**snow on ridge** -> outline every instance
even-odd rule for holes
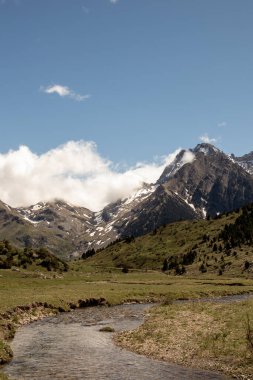
[[[146,199],[148,197],[157,189],[158,185],[154,185],[149,188],[142,188],[138,190],[133,194],[127,198],[124,199],[124,204],[126,205],[131,203],[136,199],[143,197],[143,199]]]
[[[102,212],[100,211],[98,212],[96,212],[95,215],[95,220],[96,224],[99,224],[103,222],[102,216]]]
[[[191,195],[190,197],[189,192],[187,188],[185,189],[186,197],[187,198],[183,198],[186,203],[195,211],[196,211],[196,209],[193,203],[191,203]]]
[[[253,173],[253,161],[249,161],[245,162],[245,161],[240,162],[238,161],[233,161],[236,163],[248,173],[252,175]],[[249,167],[248,163],[252,163],[252,167]],[[231,159],[232,161],[232,158]]]
[[[88,215],[84,213],[83,213],[83,216],[86,217],[90,219],[92,217]]]
[[[31,209],[34,211],[37,211],[43,208],[43,206],[44,208],[46,204],[43,202],[39,202],[41,203],[38,203],[34,205],[33,205]]]
[[[187,203],[195,212],[196,210],[196,209],[194,205],[194,204],[191,203],[187,200],[189,199],[184,199],[185,203]]]
[[[165,176],[165,178],[168,178],[172,176],[181,169],[184,165],[188,163],[192,163],[195,159],[196,158],[194,153],[193,152],[189,150],[185,150],[182,157],[179,160],[178,155],[172,162],[168,167],[171,167],[171,169]]]
[[[243,165],[240,165],[240,163],[236,161],[235,162],[235,158],[234,160],[231,154],[228,154],[227,156],[230,161],[236,164],[238,164],[243,167]]]
[[[209,149],[204,147],[201,147],[199,150],[200,153],[201,151],[204,155],[208,155],[209,151]]]
[[[37,224],[41,222],[42,221],[34,221],[30,219],[26,216],[24,216],[24,219],[33,224]]]
[[[212,145],[208,144],[203,143],[205,144],[200,144],[195,148],[195,152],[196,151],[203,153],[204,155],[208,155],[213,152],[218,153],[219,151],[219,149]]]
[[[202,211],[202,213],[204,217],[205,218],[206,218],[207,212],[205,208],[203,206]]]

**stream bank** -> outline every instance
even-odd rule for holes
[[[62,379],[81,380],[85,379],[102,380],[108,379],[113,380],[190,380],[224,380],[228,378],[219,373],[188,368],[165,362],[148,358],[123,349],[117,346],[113,342],[114,335],[124,331],[134,330],[143,323],[145,317],[149,312],[150,304],[125,304],[120,306],[78,309],[71,313],[61,313],[54,317],[50,317],[19,328],[11,345],[14,352],[14,358],[10,364],[4,367],[4,372],[17,380],[41,380],[58,380]],[[114,333],[103,331],[116,331]]]
[[[58,313],[67,312],[80,308],[99,306],[103,305],[107,305],[106,299],[102,298],[95,299],[94,297],[89,299],[81,299],[76,303],[68,303],[64,302],[60,305],[56,305],[50,304],[46,302],[34,302],[28,305],[21,305],[0,314],[0,367],[5,364],[10,362],[13,357],[13,352],[9,344],[10,340],[14,338],[16,330],[21,326],[28,324],[35,321],[40,320],[46,317],[53,316],[57,315]]]
[[[119,332],[123,330],[129,330],[136,329],[142,323],[144,316],[144,312],[141,308],[145,306],[140,304],[132,305],[122,305],[117,308],[130,308],[130,323],[129,321],[129,312],[120,313],[121,317],[117,317],[114,313],[115,307],[105,308],[98,307],[96,308],[89,308],[89,306],[107,305],[104,298],[96,299],[80,300],[75,304],[71,303],[59,306],[50,305],[46,303],[34,303],[28,306],[20,306],[0,315],[3,318],[7,318],[9,325],[5,332],[10,338],[18,326],[37,320],[39,321],[27,326],[19,328],[16,337],[19,337],[21,331],[28,329],[29,331],[39,325],[38,329],[42,328],[37,336],[36,341],[40,342],[40,338],[44,336],[44,330],[48,323],[53,329],[48,330],[50,335],[56,327],[57,333],[54,339],[49,339],[50,343],[49,347],[53,347],[53,350],[57,357],[57,350],[61,353],[66,351],[66,345],[56,348],[54,345],[54,340],[62,336],[62,331],[67,334],[67,339],[69,339],[71,347],[78,346],[78,340],[71,342],[71,335],[77,339],[82,336],[86,343],[85,350],[89,351],[89,347],[87,340],[87,336],[93,340],[95,335],[100,343],[102,342],[100,328],[106,327],[106,331],[114,331]],[[174,364],[162,363],[166,366],[166,379],[224,379],[224,376],[213,372],[204,371],[198,370],[192,370],[188,368],[172,365]],[[240,301],[246,299],[251,295],[239,295],[208,299],[196,300],[179,300],[174,303],[175,305],[179,304],[183,305],[189,303],[207,303],[211,301],[215,301],[221,303],[236,301]],[[11,368],[16,365],[15,361],[21,362],[14,349],[15,356],[13,362],[5,368]],[[104,341],[106,340],[106,347],[111,344],[111,334],[104,334]],[[21,355],[23,351],[23,345],[27,337],[26,332],[22,339],[19,348]],[[83,373],[78,377],[72,377],[80,375],[67,374],[70,379],[80,379],[85,378]],[[99,354],[106,358],[106,352],[100,352],[96,357],[99,364]],[[29,344],[25,355],[32,360],[33,355],[29,355]],[[125,342],[121,342],[122,346],[126,346],[130,350],[134,348],[134,345],[127,346]],[[119,320],[126,318],[126,325],[119,324]],[[134,364],[141,358],[139,354],[134,359]],[[133,307],[140,308],[141,313],[132,310]],[[44,318],[50,315],[52,316],[56,314],[60,314],[53,318]],[[68,335],[66,327],[70,328],[72,334]],[[74,313],[64,313],[64,311],[76,310]],[[149,368],[149,362],[145,362],[144,368]],[[37,352],[39,349],[33,347],[31,352]],[[84,334],[84,329],[88,327],[91,329]],[[83,351],[83,347],[79,347],[78,353]],[[122,351],[120,347],[116,348],[113,344],[115,350]],[[62,342],[66,342],[66,337],[62,337]],[[122,371],[116,370],[118,377]],[[109,360],[116,357],[115,352]],[[43,378],[47,379],[47,374],[43,374]],[[53,379],[58,377],[51,377],[49,375],[48,379]],[[73,356],[75,352],[70,352],[69,355]],[[23,368],[20,373],[23,379]],[[30,373],[26,379],[32,378]],[[114,378],[108,373],[109,379]],[[74,367],[73,369],[74,373],[78,369]],[[36,377],[33,378],[38,380],[41,376]],[[40,352],[40,357],[45,354]],[[143,352],[147,356],[149,356],[147,352]],[[93,363],[93,367],[97,365],[97,363]],[[51,365],[49,362],[48,366],[50,369]],[[80,317],[80,312],[84,316]],[[122,377],[122,379],[127,379],[127,377]],[[148,377],[143,377],[143,379],[148,379]],[[14,340],[14,348],[15,344],[16,338]],[[147,360],[153,360],[146,357]],[[99,380],[104,377],[98,377]],[[166,360],[163,356],[161,359]],[[56,376],[57,371],[53,374]],[[48,341],[45,343],[47,347]],[[159,376],[159,380],[163,378]],[[28,367],[26,362],[25,367]],[[81,310],[82,307],[86,309]],[[153,368],[154,362],[151,366]],[[60,376],[59,379],[64,378]],[[94,341],[91,345],[92,348]],[[83,357],[87,360],[86,356]],[[82,331],[80,333],[80,327]],[[133,355],[133,353],[127,353]],[[87,366],[85,370],[87,371]],[[88,323],[87,321],[88,314]]]

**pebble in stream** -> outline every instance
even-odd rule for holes
[[[112,343],[112,333],[103,333],[98,330],[104,325],[111,325],[116,332],[135,328],[143,321],[144,311],[148,305],[124,305],[108,308],[104,307],[90,308],[69,313],[60,314],[56,317],[35,322],[19,329],[13,341],[12,346],[14,353],[14,360],[5,367],[5,372],[17,380],[55,380],[59,379],[76,380],[82,379],[97,380],[199,380],[224,380],[228,378],[221,374],[199,370],[195,370],[147,358],[121,349]]]

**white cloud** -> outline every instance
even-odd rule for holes
[[[216,125],[219,127],[226,127],[227,126],[227,122],[225,121],[221,121],[223,122],[220,122]]]
[[[182,158],[182,163],[183,165],[187,163],[190,163],[194,161],[195,157],[194,153],[188,150],[186,150]]]
[[[62,97],[68,97],[74,100],[79,101],[84,101],[90,98],[90,96],[89,94],[85,95],[81,95],[75,92],[68,87],[67,86],[63,86],[58,84],[54,84],[54,85],[46,87],[42,86],[41,85],[40,90],[47,94],[57,94]]]
[[[40,155],[35,154],[26,146],[21,146],[17,151],[10,151],[5,154],[0,154],[0,199],[13,207],[30,205],[42,201],[50,201],[56,199],[62,199],[73,204],[83,206],[96,211],[102,209],[106,204],[128,196],[141,186],[143,182],[150,183],[155,182],[161,174],[163,170],[175,157],[178,151],[159,160],[154,163],[139,163],[132,167],[120,172],[116,170],[117,166],[99,155],[95,143],[81,141],[77,142],[71,141],[65,144]]]
[[[207,135],[209,134],[204,134],[204,135],[199,137],[200,141],[204,143],[215,144],[217,141],[217,139],[213,138],[211,138]]]
[[[116,4],[119,0],[111,0],[109,1],[113,4]]]

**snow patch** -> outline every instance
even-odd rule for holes
[[[125,199],[125,200],[124,204],[127,205],[131,203],[135,200],[141,197],[144,199],[146,199],[148,197],[157,189],[158,185],[154,185],[149,188],[144,188],[140,189],[131,196]]]
[[[44,206],[45,208],[45,203],[39,203],[37,204],[33,206],[32,205],[32,210],[35,211],[37,211],[43,208]]]
[[[177,156],[172,163],[167,167],[172,169],[165,175],[165,178],[168,178],[172,176],[178,171],[186,164],[188,163],[192,163],[195,159],[195,156],[193,152],[189,150],[186,150],[183,155],[181,159],[179,160]]]
[[[24,216],[24,219],[33,224],[37,224],[41,222],[42,221],[34,221],[30,219],[26,216]]]

